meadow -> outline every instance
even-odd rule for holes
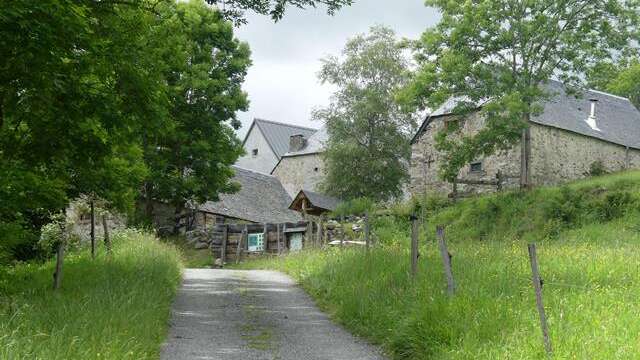
[[[0,359],[158,359],[160,346],[166,335],[171,304],[180,281],[182,262],[179,252],[173,247],[162,243],[145,233],[132,230],[127,230],[113,235],[113,252],[110,256],[101,250],[93,261],[88,250],[81,250],[66,256],[63,273],[62,288],[58,291],[52,291],[52,277],[54,262],[20,264],[4,270],[0,275]]]
[[[553,359],[630,359],[640,357],[640,247],[640,173],[634,172],[586,180],[560,187],[541,188],[524,193],[515,192],[484,196],[455,203],[429,196],[393,209],[395,216],[379,217],[372,225],[378,243],[368,254],[362,249],[311,250],[274,259],[265,259],[243,264],[245,268],[278,269],[292,275],[333,318],[354,333],[382,346],[391,357],[397,359],[541,359],[545,357],[526,244],[537,243],[540,271],[544,282],[543,294],[553,348]],[[435,225],[444,225],[458,290],[453,297],[447,296],[443,267],[435,237]],[[419,273],[413,281],[409,275],[410,263],[408,213],[421,213]]]

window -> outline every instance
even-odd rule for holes
[[[262,233],[258,233],[256,234],[249,234],[248,237],[248,251],[251,252],[257,252],[264,251],[264,234]]]
[[[475,162],[470,164],[470,172],[479,172],[483,171],[482,162]]]
[[[319,168],[318,167],[314,167],[314,172],[318,172],[319,170]]]
[[[253,149],[252,152],[252,154],[254,157],[258,155],[258,149]]]

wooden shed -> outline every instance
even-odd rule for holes
[[[341,201],[340,200],[330,196],[306,190],[300,190],[299,192],[291,203],[289,209],[300,212],[304,215],[310,215],[319,216],[325,213],[330,212],[335,210]]]

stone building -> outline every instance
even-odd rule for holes
[[[305,127],[259,119],[254,119],[244,140],[243,144],[246,154],[237,160],[236,165],[240,167],[268,174],[272,172],[277,163],[281,160],[282,156],[289,151],[290,139],[293,136],[299,136],[305,138],[311,137],[317,130]]]
[[[607,171],[611,172],[640,167],[640,113],[628,99],[592,90],[586,92],[580,98],[567,94],[560,83],[551,80],[546,86],[553,96],[543,103],[543,112],[538,116],[532,118],[530,127],[531,137],[530,182],[534,185],[546,185],[557,184],[588,176],[592,168],[597,164]],[[435,135],[447,126],[456,126],[463,135],[473,134],[483,127],[483,120],[479,112],[473,113],[463,121],[452,113],[456,101],[449,101],[427,117],[412,140],[412,154],[410,170],[410,192],[414,195],[430,192],[449,194],[454,186],[442,180],[438,175],[443,157],[435,148]],[[504,187],[517,187],[520,168],[520,144],[508,151],[477,159],[461,169],[458,178],[464,181],[490,182],[495,180],[500,172]],[[461,192],[480,192],[495,191],[498,186],[476,185],[458,185]]]
[[[321,128],[308,138],[300,135],[290,137],[289,146],[288,151],[284,154],[271,173],[278,178],[287,192],[292,198],[296,196],[300,190],[307,190],[315,192],[320,191],[319,186],[325,176],[323,159],[321,155],[324,150],[328,136],[325,128]]]

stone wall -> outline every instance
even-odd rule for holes
[[[623,146],[560,129],[536,124],[531,124],[531,180],[534,185],[545,185],[558,184],[588,176],[591,165],[599,160],[607,171],[611,172],[640,167],[640,150],[628,149]],[[410,194],[415,195],[426,193],[435,193],[445,196],[451,193],[452,185],[440,179],[439,170],[443,157],[435,148],[435,135],[444,127],[446,122],[455,119],[451,116],[443,116],[434,120],[412,146],[412,154],[410,170]],[[482,164],[482,171],[471,171],[470,163],[461,170],[458,178],[466,180],[496,180],[498,171],[507,176],[504,188],[514,188],[518,186],[518,177],[520,170],[520,144],[516,144],[511,150],[481,159],[476,160]],[[461,130],[461,134],[468,135],[476,133],[483,125],[483,119],[476,114],[466,121]],[[477,185],[458,185],[458,191],[462,193],[469,192],[473,193],[492,192],[497,190],[495,186]]]
[[[272,173],[280,181],[287,192],[292,198],[296,196],[299,191],[303,189],[313,191],[318,191],[319,185],[324,178],[324,164],[320,154],[308,154],[296,156],[283,157]]]

